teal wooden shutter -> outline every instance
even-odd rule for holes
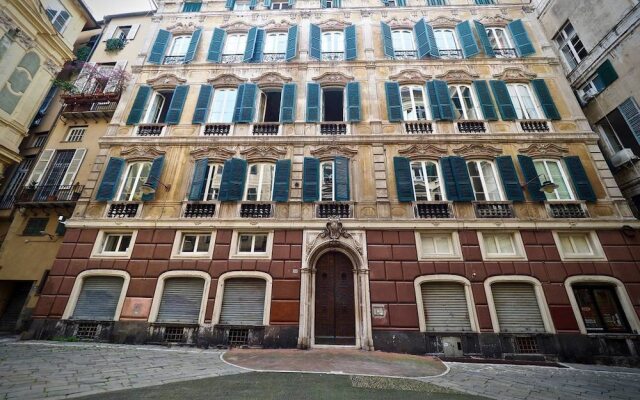
[[[618,107],[618,111],[621,113],[627,124],[629,128],[638,142],[640,143],[640,109],[632,96],[626,100]]]
[[[234,113],[232,119],[233,122],[237,122],[240,120],[244,91],[245,87],[244,84],[240,84],[238,87],[236,96],[236,100],[234,108]]]
[[[357,122],[361,121],[361,106],[360,87],[359,82],[349,82],[346,86],[347,108],[347,120],[350,122]]]
[[[125,160],[120,158],[111,157],[107,164],[106,169],[96,195],[96,201],[109,201],[113,200],[116,194],[117,188],[120,178],[125,166]]]
[[[598,78],[602,84],[605,88],[609,86],[619,78],[617,73],[610,60],[607,60],[596,70]]]
[[[155,41],[152,47],[147,62],[153,64],[161,64],[163,60],[168,44],[171,39],[171,34],[168,30],[160,29],[157,36]]]
[[[306,118],[306,122],[320,122],[320,112],[321,92],[320,85],[316,83],[307,83],[307,101]]]
[[[264,29],[258,29],[256,36],[256,39],[254,49],[254,53],[251,62],[258,63],[262,61],[264,50],[264,44],[266,35]]]
[[[289,6],[293,6],[295,4],[295,0],[288,0],[288,4]]]
[[[226,0],[225,8],[232,10],[233,9],[235,4],[235,0]]]
[[[244,193],[244,189],[247,167],[247,161],[243,159],[231,158],[224,163],[219,196],[219,201],[238,201],[242,200]]]
[[[317,60],[321,60],[321,28],[314,24],[310,24],[310,34],[309,53],[309,57]]]
[[[152,92],[152,88],[149,86],[140,86],[138,92],[134,101],[126,123],[128,125],[134,125],[139,123],[146,108],[147,102],[149,97]]]
[[[431,110],[432,119],[436,121],[442,119],[441,116],[438,98],[436,94],[435,85],[433,81],[427,81],[426,85],[426,93],[428,98],[430,110]]]
[[[490,85],[503,121],[512,121],[517,119],[516,111],[511,99],[506,83],[504,81],[492,80],[490,83]]]
[[[188,63],[192,62],[194,58],[197,51],[197,49],[202,33],[202,28],[197,28],[192,35],[185,57],[184,62]]]
[[[224,29],[214,28],[209,48],[207,57],[207,61],[219,63],[221,60],[226,32]]]
[[[414,25],[413,31],[416,38],[418,58],[439,57],[439,53],[437,47],[435,43],[435,37],[432,28],[423,18]]]
[[[578,156],[569,156],[563,158],[574,187],[577,197],[581,200],[589,202],[594,202],[597,200],[596,195],[585,171],[583,164]]]
[[[450,97],[447,82],[439,80],[435,80],[427,82],[427,90],[431,105],[434,120],[440,120],[453,121],[454,115],[453,106]]]
[[[280,121],[282,123],[295,123],[295,116],[297,96],[296,95],[297,89],[295,83],[287,83],[283,85],[281,98]]]
[[[381,30],[383,42],[383,46],[385,57],[391,59],[395,59],[395,54],[393,46],[392,31],[389,25],[381,21]]]
[[[394,157],[394,168],[396,184],[396,188],[399,202],[413,202],[415,198],[412,176],[411,169],[411,163],[409,159],[405,157]]]
[[[305,157],[303,164],[303,202],[316,202],[319,198],[319,190],[320,168],[320,163],[318,159],[310,157]]]
[[[500,156],[495,159],[497,168],[499,172],[503,186],[507,199],[516,202],[522,202],[526,200],[517,174],[513,160],[511,156]]]
[[[469,21],[464,21],[458,24],[457,24],[455,29],[462,46],[462,51],[465,58],[469,58],[479,54],[480,50],[472,31],[471,25]]]
[[[350,201],[350,188],[349,165],[349,158],[339,156],[335,158],[334,162],[335,190],[335,201]]]
[[[291,169],[291,160],[285,159],[287,160],[279,160],[276,162],[276,166],[274,178],[274,187],[273,192],[272,201],[279,202],[287,202],[289,199],[289,193]]]
[[[522,20],[515,20],[507,25],[516,46],[516,50],[519,56],[524,57],[535,53],[535,49],[530,39]]]
[[[212,96],[213,90],[212,86],[208,85],[201,85],[192,121],[193,124],[202,124],[206,122]]]
[[[452,201],[458,201],[458,196],[456,183],[455,178],[449,157],[442,157],[440,160],[440,165],[442,173],[442,178],[446,194],[447,200]]]
[[[154,159],[151,166],[149,174],[145,184],[155,189],[157,189],[162,173],[164,162],[165,156],[161,156]],[[152,193],[143,194],[141,198],[142,201],[153,201],[155,198],[155,191]]]
[[[345,51],[345,60],[353,60],[357,58],[357,45],[356,30],[356,26],[352,24],[348,26],[344,29]]]
[[[456,156],[442,157],[440,161],[447,198],[447,200],[452,201],[465,202],[474,201],[475,197],[474,192],[469,175],[465,159],[462,157]]]
[[[167,113],[166,120],[166,125],[174,125],[179,124],[183,109],[189,89],[189,85],[178,85],[174,91]]]
[[[485,53],[489,57],[495,57],[495,53],[491,44],[487,33],[486,28],[483,24],[478,21],[474,20],[475,28]]]
[[[205,158],[196,161],[195,164],[192,182],[189,192],[188,199],[190,201],[202,201],[204,198],[204,193],[206,185],[209,159]]]
[[[272,4],[272,0],[264,0],[263,4],[266,9],[270,9],[270,8]]]
[[[397,82],[387,81],[385,83],[386,101],[388,118],[389,122],[396,122],[403,121],[403,113],[402,104],[399,85]]]
[[[485,120],[494,121],[498,120],[498,116],[493,103],[487,82],[483,80],[478,80],[473,82],[473,84],[481,106],[483,114]]]
[[[297,56],[297,52],[298,30],[298,26],[296,25],[288,28],[287,45],[285,58],[288,62],[293,59]]]
[[[257,36],[258,34],[259,28],[253,26],[248,33],[247,39],[246,46],[243,59],[244,62],[249,62],[253,61],[255,49]]]
[[[538,173],[536,169],[532,158],[528,156],[518,155],[518,161],[520,165],[526,184],[530,199],[533,201],[542,202],[546,201],[546,196],[541,190],[541,182]]]
[[[551,120],[560,120],[561,117],[557,109],[546,83],[543,79],[535,79],[530,82],[539,100],[541,106],[543,110],[546,117]]]
[[[405,7],[406,5],[406,1],[404,0],[396,0],[396,3],[398,7]]]
[[[250,0],[249,6],[250,10],[254,10],[257,5],[257,0]]]
[[[249,123],[253,122],[254,117],[257,89],[257,85],[253,83],[246,83],[239,86],[238,91],[234,113],[234,122],[245,123]]]

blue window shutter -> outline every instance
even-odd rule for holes
[[[310,24],[310,36],[309,53],[309,57],[317,60],[321,60],[321,28],[314,24]]]
[[[245,123],[249,123],[253,122],[255,109],[255,103],[257,91],[257,85],[253,83],[246,83],[239,86],[236,102],[236,107],[234,111],[234,122]]]
[[[152,47],[147,62],[153,64],[161,64],[163,60],[168,44],[171,38],[171,33],[166,30],[160,29],[157,36],[155,41]]]
[[[335,201],[350,201],[350,189],[349,166],[349,159],[345,157],[337,156],[334,161],[334,169],[335,181]]]
[[[178,85],[175,90],[173,94],[172,99],[167,112],[166,121],[165,121],[167,125],[174,125],[179,124],[183,109],[189,89],[189,85]]]
[[[153,89],[149,86],[140,86],[139,90],[133,103],[132,108],[127,119],[127,125],[134,125],[140,122],[141,119],[146,107],[148,99]]]
[[[233,9],[235,4],[235,0],[226,0],[225,8],[232,10]]]
[[[610,60],[607,59],[597,70],[597,74],[605,88],[609,86],[619,78],[617,73]]]
[[[249,6],[250,10],[254,10],[257,5],[257,0],[250,0],[250,2]]]
[[[513,160],[511,156],[500,156],[495,159],[496,165],[500,175],[502,183],[507,199],[516,202],[521,202],[525,201],[524,193],[521,186]]]
[[[272,4],[272,0],[264,0],[264,6],[266,9],[270,9],[270,8]]]
[[[472,31],[471,25],[469,21],[464,21],[458,24],[457,24],[455,29],[459,39],[462,45],[462,51],[465,58],[469,58],[479,54],[480,50]]]
[[[442,119],[441,115],[439,102],[438,98],[436,94],[436,90],[434,81],[428,81],[426,84],[426,91],[433,120],[440,120]]]
[[[457,201],[465,202],[474,201],[475,197],[474,191],[468,171],[466,160],[462,157],[458,156],[450,156],[449,159],[455,181],[458,199]]]
[[[515,20],[507,25],[507,26],[516,45],[516,50],[519,56],[523,57],[528,55],[535,54],[535,49],[532,43],[524,25],[522,20]]]
[[[298,30],[298,26],[294,25],[288,29],[287,44],[286,53],[285,57],[287,61],[294,59],[297,55]]]
[[[450,98],[448,86],[446,81],[437,80],[433,80],[433,88],[438,104],[440,120],[453,121],[454,117],[453,105]]]
[[[640,143],[640,109],[637,104],[634,97],[630,97],[621,104],[618,108],[618,110],[622,115],[629,128],[638,142]]]
[[[289,198],[290,179],[291,171],[291,160],[286,159],[284,160],[279,160],[276,162],[276,166],[274,178],[274,186],[272,200],[276,202],[287,202]]]
[[[595,202],[597,198],[583,165],[583,164],[578,156],[570,156],[564,157],[564,161],[571,179],[578,198],[588,202]]]
[[[396,0],[396,3],[398,7],[405,7],[406,5],[406,1],[404,0]]]
[[[492,80],[490,84],[495,100],[502,118],[502,120],[507,121],[517,120],[517,115],[505,82],[504,81]]]
[[[192,121],[193,124],[202,124],[206,122],[207,116],[209,110],[210,104],[212,97],[213,90],[212,86],[208,85],[201,85]]]
[[[233,122],[237,122],[240,120],[242,105],[243,98],[245,86],[245,84],[240,84],[238,87],[236,96],[236,100],[234,109],[234,113],[232,119]]]
[[[423,19],[422,19],[415,24],[413,29],[416,40],[418,57],[420,58],[435,57],[439,57],[439,53],[436,45],[435,44],[435,38],[432,27]]]
[[[415,199],[410,161],[407,157],[394,157],[394,168],[397,194],[399,202],[413,202]]]
[[[320,85],[316,83],[307,83],[307,101],[306,118],[306,122],[320,122],[320,110],[321,92]]]
[[[185,63],[189,63],[192,62],[195,56],[199,42],[201,38],[202,33],[202,29],[198,27],[194,32],[191,38],[184,61]]]
[[[484,25],[478,21],[474,21],[475,27],[482,46],[486,55],[489,57],[495,57],[495,53],[492,46]]]
[[[280,122],[283,123],[295,123],[296,114],[296,109],[297,95],[296,97],[297,88],[295,83],[287,83],[283,85],[281,99]]]
[[[546,117],[551,120],[560,120],[561,117],[554,102],[547,85],[543,79],[535,79],[530,82],[539,100],[541,106],[543,110]]]
[[[485,120],[494,121],[498,120],[497,113],[493,103],[487,82],[483,80],[478,80],[473,82],[474,87],[482,109],[483,115]]]
[[[388,119],[391,122],[396,122],[403,121],[403,113],[402,104],[399,84],[396,82],[389,81],[385,82],[386,100]]]
[[[220,62],[222,54],[226,31],[218,28],[214,28],[209,48],[207,57],[207,61],[212,62]]]
[[[344,29],[345,51],[345,60],[353,60],[357,58],[357,45],[356,30],[356,26],[352,24],[348,26]]]
[[[195,162],[193,177],[188,197],[188,201],[202,201],[204,197],[204,189],[205,191],[207,177],[209,160],[206,158],[200,159]]]
[[[266,35],[264,29],[258,29],[256,36],[256,38],[253,57],[250,62],[258,63],[262,61],[264,49],[264,44]]]
[[[446,195],[448,201],[459,201],[458,196],[456,181],[452,166],[450,161],[450,157],[444,157],[440,159],[440,165],[442,173],[442,177],[444,184]]]
[[[389,25],[381,21],[381,30],[383,42],[383,46],[385,57],[390,59],[394,59],[395,55],[393,45],[392,35],[392,31]]]
[[[541,187],[541,182],[536,169],[532,158],[528,156],[518,155],[518,161],[522,170],[526,185],[529,196],[532,201],[542,202],[546,201],[546,195],[540,191]]]
[[[157,189],[161,178],[164,162],[165,156],[161,156],[154,159],[152,163],[148,177],[146,183],[154,189]],[[153,193],[143,194],[141,198],[143,202],[144,201],[153,201],[155,198],[155,192]]]
[[[256,27],[252,27],[248,33],[247,39],[246,46],[243,59],[244,62],[250,62],[253,60],[258,32],[259,29]]]
[[[303,202],[316,202],[319,198],[320,163],[318,159],[310,157],[305,157],[303,164]]]
[[[288,4],[289,6],[293,6],[295,4],[295,0],[288,0]]]
[[[114,199],[120,178],[125,166],[125,160],[120,158],[111,157],[107,164],[106,169],[96,195],[96,201],[110,201]]]
[[[243,159],[231,158],[224,163],[219,196],[219,201],[239,201],[243,199],[246,173],[247,169],[247,161]]]
[[[360,87],[359,82],[350,82],[346,84],[347,107],[347,120],[350,122],[357,122],[361,121],[361,104]]]

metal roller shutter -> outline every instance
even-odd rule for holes
[[[243,279],[229,279],[225,281],[221,313],[220,318],[220,324],[237,325],[263,325],[263,321],[265,298],[266,281],[262,279]]]
[[[471,331],[471,325],[468,310],[468,306],[465,292],[464,285],[455,283],[425,283],[421,285],[422,296],[426,326],[426,330],[430,332],[458,332]]]
[[[120,297],[124,280],[122,277],[103,276],[95,276],[84,279],[81,291],[75,307],[72,319],[85,320],[114,320],[116,310]]]
[[[545,328],[537,299],[533,285],[525,283],[496,283],[492,285],[492,292],[498,320],[501,332],[517,332],[524,333],[545,332]]]
[[[205,280],[198,278],[171,278],[165,280],[162,296],[156,321],[168,323],[182,323],[197,324],[199,320]]]

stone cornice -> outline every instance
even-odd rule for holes
[[[341,72],[326,72],[321,75],[313,78],[314,81],[322,86],[345,86],[349,82],[354,80],[354,77],[345,74]]]
[[[292,78],[284,76],[278,72],[268,72],[263,74],[256,78],[251,79],[251,81],[257,84],[261,88],[277,87],[281,87],[285,84],[292,81]]]
[[[241,84],[247,81],[247,79],[238,77],[237,75],[229,73],[225,74],[221,74],[214,78],[208,79],[207,82],[211,85],[215,87],[236,87]]]
[[[480,75],[473,73],[463,69],[455,69],[451,70],[448,70],[443,74],[435,76],[441,80],[447,81],[449,83],[465,83],[469,84],[480,77]]]
[[[501,73],[492,75],[494,78],[510,83],[527,83],[538,76],[522,68],[516,67],[506,67]]]
[[[239,152],[247,161],[254,162],[262,161],[273,162],[283,158],[287,154],[287,150],[280,147],[272,146],[249,146]]]

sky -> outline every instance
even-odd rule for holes
[[[97,21],[101,21],[105,15],[110,15],[133,12],[148,10],[152,8],[152,0],[84,0],[86,5],[88,6],[94,15],[94,17]]]

